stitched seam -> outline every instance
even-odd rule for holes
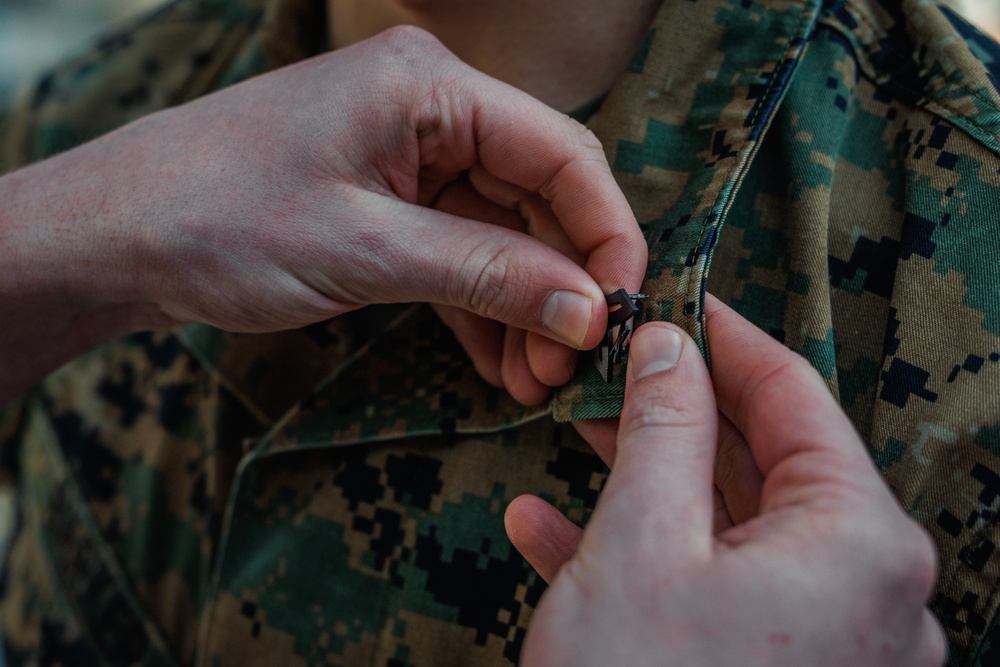
[[[778,78],[773,76],[749,118],[749,125],[737,151],[737,158],[724,174],[722,187],[703,218],[702,227],[696,247],[701,248],[704,244],[711,226],[707,221],[711,218],[712,212],[716,210],[720,201],[732,193],[733,188],[726,186],[734,172],[748,164],[747,155],[741,155],[753,132],[753,126],[762,109],[768,106],[764,103],[776,85]],[[696,270],[697,263],[686,272],[686,277],[682,278],[683,292],[685,303],[691,299],[692,283],[697,284],[699,292],[706,272],[703,268],[696,282],[692,280]],[[598,403],[611,398],[621,398],[618,393],[600,393],[578,401],[570,401],[568,406],[571,413],[574,406]],[[791,34],[793,39],[798,36],[802,26],[816,14],[807,10],[799,17]],[[779,59],[767,61],[779,65],[787,60],[789,56],[803,50],[804,45],[786,49]],[[722,211],[720,208],[718,228],[721,228]],[[766,65],[758,69],[758,75],[766,69]],[[808,7],[803,0],[798,6]],[[696,314],[695,327],[699,326]],[[684,316],[686,321],[690,321],[690,316]],[[683,310],[684,303],[680,306]]]
[[[37,446],[37,450],[56,474],[53,490],[46,493],[46,504],[51,506],[56,487],[62,487],[67,495],[66,507],[57,514],[68,514],[79,521],[81,528],[91,542],[94,555],[107,572],[118,595],[125,601],[128,607],[126,614],[132,618],[141,629],[148,642],[148,652],[164,654],[169,664],[176,664],[162,630],[138,598],[135,583],[104,537],[88,504],[82,494],[79,483],[60,447],[44,437]],[[94,652],[103,658],[107,658],[102,647],[94,638],[93,619],[85,619],[85,611],[80,605],[77,593],[63,582],[58,588]],[[53,542],[52,529],[39,517],[39,529],[47,547],[44,559],[49,566],[58,572],[60,563],[53,562],[52,554],[57,546]],[[83,577],[92,580],[90,576]]]
[[[172,332],[177,338],[186,352],[192,356],[215,380],[219,386],[230,392],[256,419],[260,420],[265,429],[273,427],[275,421],[263,413],[230,379],[220,372],[216,366],[204,355],[197,343],[188,336],[186,327],[175,328]]]
[[[709,222],[714,211],[718,210],[716,229],[721,229],[723,222],[723,214],[732,198],[735,188],[729,185],[734,173],[741,171],[750,163],[749,154],[744,154],[744,150],[750,141],[756,121],[763,108],[768,107],[766,102],[777,84],[779,77],[773,76],[749,119],[749,125],[746,134],[737,151],[739,158],[730,166],[723,179],[723,185],[715,200],[705,216],[697,248],[703,247],[712,226]],[[707,274],[710,251],[706,251],[705,257],[696,282],[693,277],[697,270],[697,262],[688,273],[684,291],[686,303],[692,299],[693,285],[697,285],[699,300],[702,284]],[[786,49],[777,61],[778,66],[803,50],[805,41],[803,39],[803,45]],[[799,35],[801,27],[813,14],[805,10],[797,21],[792,33],[792,38]],[[688,321],[694,317],[694,331],[700,331],[702,325],[697,314],[684,318]],[[763,139],[760,135],[755,143]],[[707,340],[704,347],[707,351]],[[801,6],[806,7],[804,1]],[[772,111],[776,108],[771,106]]]

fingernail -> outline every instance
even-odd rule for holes
[[[541,314],[541,320],[544,327],[563,342],[577,349],[581,348],[588,332],[592,309],[592,302],[590,298],[582,294],[570,291],[560,290],[551,293],[544,302]]]
[[[629,351],[629,364],[632,368],[633,376],[636,380],[658,373],[672,369],[677,365],[683,346],[683,340],[680,334],[676,329],[657,326],[644,328],[641,333],[637,332]]]

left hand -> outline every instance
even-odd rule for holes
[[[565,384],[573,377],[577,366],[577,351],[541,334],[484,317],[465,309],[443,304],[433,304],[434,310],[451,329],[470,357],[480,375],[493,385],[507,389],[516,400],[527,405],[539,404],[548,396],[551,388]],[[535,237],[582,267],[587,265],[587,258],[572,241],[547,200],[538,194],[499,180],[479,167],[473,167],[467,176],[450,183],[437,196],[433,207],[448,214],[488,223]],[[611,285],[595,275],[606,294],[625,285]],[[606,273],[610,267],[599,267]]]
[[[431,35],[415,27],[397,27],[366,41],[286,67],[149,116],[60,155],[0,177],[0,320],[0,405],[46,372],[96,344],[139,330],[202,322],[231,331],[264,332],[303,326],[373,303],[422,302],[442,304],[535,333],[566,369],[573,349],[590,349],[601,340],[608,316],[603,294],[620,287],[636,289],[645,271],[646,247],[628,203],[615,182],[599,142],[585,128],[528,95],[463,64]],[[519,228],[507,229],[473,220],[429,208],[442,189],[467,173],[485,202],[495,201],[501,190],[545,203],[557,232],[571,244],[565,252]],[[532,379],[508,379],[513,394],[528,403],[545,398],[516,389]],[[472,354],[481,329],[464,331],[446,316]],[[525,356],[523,341],[510,354]],[[491,366],[476,364],[489,379]]]

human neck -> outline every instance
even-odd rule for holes
[[[481,71],[524,90],[552,107],[565,111],[576,109],[607,91],[624,69],[641,40],[662,0],[618,0],[610,10],[605,0],[390,0],[328,0],[331,45],[342,47],[367,38],[395,25],[408,24],[419,26],[434,34],[460,58]]]

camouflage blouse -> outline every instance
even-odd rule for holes
[[[544,407],[524,408],[480,380],[452,336],[424,306],[374,308],[294,332],[238,336],[202,326],[138,335],[99,348],[61,369],[7,408],[0,422],[1,454],[20,503],[0,601],[0,623],[11,664],[278,665],[498,665],[514,663],[544,584],[507,541],[501,520],[507,502],[525,492],[540,495],[583,524],[594,506],[607,471],[567,421],[618,414],[623,393],[620,367],[608,385],[590,363]],[[931,532],[940,554],[940,580],[930,605],[948,632],[952,665],[1000,664],[1000,295],[1000,47],[930,0],[666,0],[626,71],[590,121],[649,241],[645,318],[677,321],[705,347],[702,306],[706,288],[812,362],[852,419],[903,507]],[[28,90],[0,121],[0,171],[42,159],[141,116],[323,50],[323,10],[308,0],[178,0],[61,66]]]

